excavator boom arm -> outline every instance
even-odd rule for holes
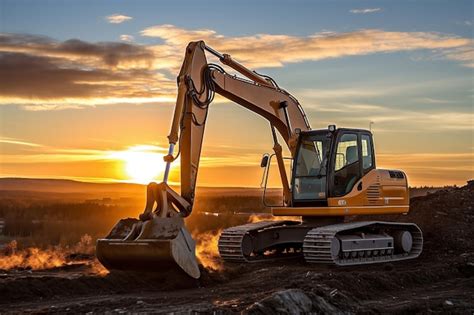
[[[259,75],[233,60],[229,55],[220,53],[209,47],[203,41],[189,43],[187,47],[185,56],[178,79],[178,95],[171,130],[169,135],[170,151],[165,159],[167,163],[166,180],[169,172],[169,164],[176,158],[172,156],[174,147],[178,142],[181,161],[181,196],[192,205],[194,200],[194,196],[203,138],[209,106],[213,99],[215,92],[228,99],[254,112],[268,120],[272,128],[278,130],[293,155],[294,153],[299,131],[311,130],[303,109],[295,98],[285,91],[281,89],[269,78]],[[274,147],[282,180],[286,203],[290,195],[286,173],[281,154],[282,147],[276,142]],[[244,79],[227,73],[220,67],[207,62],[205,50],[219,58],[221,62],[249,79]]]

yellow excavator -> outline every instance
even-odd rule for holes
[[[178,93],[169,139],[169,152],[164,158],[166,165],[163,182],[148,184],[146,208],[138,219],[121,219],[106,237],[97,241],[96,254],[101,263],[110,270],[164,270],[177,269],[196,279],[201,276],[195,253],[195,242],[185,227],[184,220],[192,211],[203,138],[209,107],[216,93],[244,107],[268,120],[274,143],[272,155],[265,154],[261,162],[266,183],[271,160],[276,159],[283,190],[282,206],[271,206],[272,216],[300,216],[301,220],[262,221],[228,228],[221,233],[218,244],[220,256],[226,262],[244,263],[302,256],[307,262],[345,266],[399,261],[418,257],[422,250],[423,239],[421,229],[413,223],[370,221],[344,223],[345,217],[359,215],[405,214],[409,211],[409,194],[406,174],[398,170],[377,169],[372,135],[370,131],[359,129],[337,128],[333,125],[321,130],[312,130],[302,107],[294,97],[282,88],[270,77],[250,70],[234,60],[227,54],[222,54],[200,41],[189,43],[177,81]],[[171,163],[180,156],[181,188],[179,194],[167,185]],[[277,133],[278,132],[291,153],[291,176],[287,176],[287,167]],[[227,73],[221,66],[207,62],[206,52],[218,58],[221,63],[231,68],[241,76]]]

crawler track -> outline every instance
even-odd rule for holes
[[[397,261],[411,259],[418,257],[422,250],[423,243],[422,232],[415,224],[407,223],[376,222],[359,222],[348,224],[338,224],[311,229],[304,240],[303,247],[304,257],[307,262],[342,266],[346,266],[368,264]],[[410,232],[413,237],[413,245],[411,251],[407,253],[398,253],[392,250],[378,249],[370,249],[362,251],[356,251],[348,253],[349,255],[340,254],[335,256],[331,249],[332,244],[334,240],[340,232],[360,231],[369,228],[382,229],[391,231],[400,230],[405,230]]]
[[[250,234],[257,234],[263,230],[287,225],[292,226],[299,224],[299,222],[291,221],[261,221],[259,222],[246,224],[225,229],[221,234],[218,243],[218,247],[220,256],[224,261],[241,263],[256,262],[264,260],[273,260],[293,257],[297,255],[301,256],[300,252],[284,253],[278,252],[274,254],[255,253],[248,249],[252,247],[249,243],[251,240]]]

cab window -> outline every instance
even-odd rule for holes
[[[334,171],[333,194],[335,196],[342,196],[350,192],[357,181],[360,177],[359,147],[358,141],[358,137],[356,133],[346,133],[340,136],[338,141],[334,164]]]
[[[295,168],[295,176],[293,185],[293,198],[296,200],[311,200],[326,199],[326,167],[329,154],[331,139],[325,134],[314,134],[316,135],[305,136],[301,141],[299,145],[299,149],[297,154]]]
[[[362,136],[361,134],[361,139],[362,159],[363,167],[364,171],[370,170],[373,166],[372,144],[371,138],[369,135],[363,134]]]
[[[340,139],[337,146],[336,159],[335,167],[335,171],[337,171],[348,165],[358,161],[357,134],[344,134]]]

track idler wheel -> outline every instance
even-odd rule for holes
[[[408,253],[412,250],[413,242],[413,238],[412,234],[408,231],[405,231],[401,230],[394,233],[394,242],[395,248],[398,252],[403,253]]]

